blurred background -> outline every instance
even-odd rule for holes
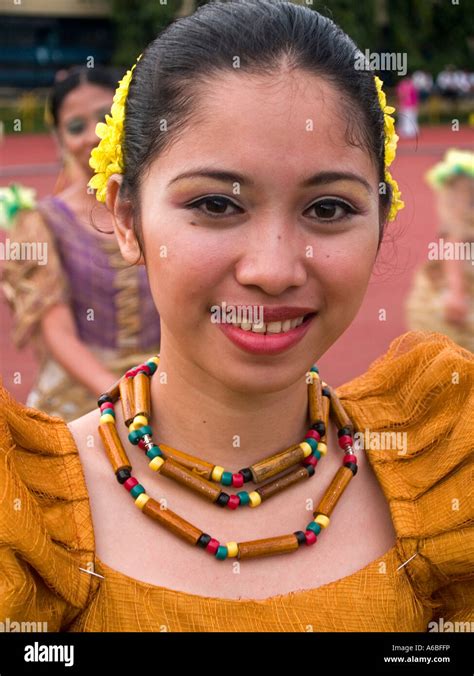
[[[406,205],[394,223],[390,224],[363,307],[354,323],[320,362],[325,380],[336,386],[364,372],[372,361],[386,350],[393,339],[408,329],[404,306],[416,270],[427,258],[427,244],[435,238],[439,223],[432,191],[424,179],[427,169],[442,158],[448,148],[473,150],[474,130],[474,76],[472,70],[474,46],[473,12],[467,1],[425,0],[335,0],[307,2],[294,0],[333,18],[355,41],[361,50],[374,54],[391,53],[406,58],[407,72],[402,74],[393,68],[379,71],[389,102],[397,106],[397,116],[406,107],[408,126],[396,118],[400,137],[397,158],[390,170],[398,182]],[[92,59],[94,63],[113,67],[123,74],[136,60],[139,53],[170,21],[189,14],[205,2],[193,0],[5,0],[0,1],[0,187],[15,182],[36,189],[38,199],[52,192],[61,169],[61,160],[45,119],[45,104],[48,92],[59,72]],[[37,360],[29,345],[18,351],[11,339],[11,310],[0,292],[0,372],[5,386],[24,402],[37,373]],[[16,383],[12,375],[20,370],[24,376]],[[16,120],[21,120],[21,132],[15,129]],[[0,230],[0,238],[6,239],[6,230]]]

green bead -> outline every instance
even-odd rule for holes
[[[141,437],[140,431],[139,430],[135,430],[135,431],[130,432],[128,436],[129,441],[134,445],[137,445]]]
[[[130,494],[136,499],[140,494],[145,492],[145,491],[144,487],[140,484],[137,484],[130,490]]]
[[[157,365],[153,362],[146,362],[146,365],[150,368],[151,374],[152,375],[154,374],[157,369]]]
[[[101,413],[101,415],[109,414],[115,417],[115,413],[114,409],[110,408],[106,408],[108,409],[104,409]]]
[[[310,530],[314,532],[317,536],[319,534],[321,530],[321,526],[313,521],[307,525],[306,530]]]
[[[140,438],[146,434],[151,435],[152,435],[152,428],[148,425],[146,425],[135,431],[140,435]]]
[[[150,449],[146,452],[146,454],[150,460],[151,460],[158,456],[163,457],[163,453],[159,447],[155,445]]]
[[[228,554],[228,550],[226,546],[220,545],[217,550],[215,554],[215,558],[222,560],[226,559]]]
[[[318,367],[314,366],[313,365],[310,369],[311,372],[315,372],[319,374],[319,370]]]
[[[250,501],[249,494],[247,491],[241,491],[237,493],[237,495],[240,499],[240,503],[243,505],[249,504]]]
[[[227,471],[224,471],[221,478],[221,484],[227,486],[233,485],[232,484],[232,473]]]
[[[312,437],[307,437],[303,440],[310,445],[313,451],[316,451],[318,447],[318,442]]]
[[[317,450],[314,450],[311,454],[319,460],[321,457],[321,452]]]

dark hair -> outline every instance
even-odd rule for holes
[[[350,144],[367,148],[378,168],[380,182],[384,182],[384,122],[372,71],[355,69],[355,61],[360,52],[350,37],[330,19],[307,7],[279,0],[212,0],[198,8],[192,15],[176,20],[165,28],[156,39],[147,46],[133,73],[125,108],[123,154],[125,169],[119,196],[130,203],[138,239],[142,249],[139,196],[141,180],[152,162],[179,134],[191,122],[203,114],[198,101],[200,86],[212,82],[213,77],[224,71],[237,72],[232,65],[237,55],[240,61],[239,72],[265,75],[279,72],[284,57],[290,68],[301,69],[324,78],[339,90],[341,97],[341,110],[347,120],[347,139]],[[381,243],[391,197],[390,185],[386,184],[386,193],[379,195],[380,221],[379,248]],[[160,128],[166,120],[166,132]]]
[[[57,75],[63,75],[63,77],[57,77],[48,97],[46,106],[54,128],[57,129],[59,125],[59,115],[62,104],[66,96],[75,89],[86,82],[110,89],[115,92],[122,74],[116,69],[112,69],[101,66],[90,68],[83,66],[73,66],[67,72],[59,71]]]

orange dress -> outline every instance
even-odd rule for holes
[[[207,597],[137,581],[105,565],[96,555],[89,499],[78,450],[65,422],[17,403],[0,385],[0,465],[1,489],[0,516],[0,620],[47,622],[47,631],[66,631],[277,632],[336,631],[431,632],[430,622],[474,622],[474,539],[472,498],[474,441],[474,356],[442,334],[412,331],[399,336],[364,374],[335,389],[358,430],[382,431],[387,429],[407,432],[408,451],[364,449],[387,499],[397,537],[395,545],[385,554],[353,574],[322,586],[261,599],[227,599]],[[92,561],[95,575],[88,573]]]

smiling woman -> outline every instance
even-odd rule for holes
[[[439,333],[408,332],[395,340],[366,373],[334,390],[313,365],[349,327],[361,306],[386,227],[403,203],[388,169],[396,145],[389,108],[372,72],[353,68],[358,48],[332,21],[307,8],[287,2],[235,1],[208,3],[190,16],[174,22],[149,45],[120,84],[90,163],[96,173],[90,183],[112,214],[116,237],[125,261],[145,266],[161,324],[161,352],[129,371],[98,399],[99,409],[67,425],[46,416],[34,416],[3,392],[3,458],[8,494],[1,523],[16,524],[0,532],[1,552],[13,582],[0,607],[11,618],[28,605],[41,620],[46,613],[56,628],[77,631],[422,631],[436,617],[469,619],[474,597],[472,570],[472,511],[468,499],[472,437],[468,413],[473,404],[473,356]],[[228,321],[212,322],[211,308],[224,304],[236,311]],[[31,512],[14,517],[10,501],[20,492]],[[36,572],[26,586],[18,550]],[[383,445],[392,432],[407,435],[400,447]],[[363,432],[380,444],[361,448],[355,434]],[[243,320],[238,310],[251,306],[259,317]],[[233,534],[222,541],[209,533]]]

